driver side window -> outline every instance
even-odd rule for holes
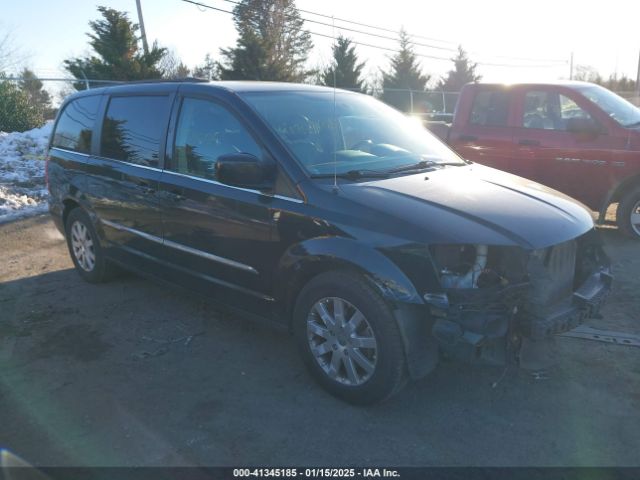
[[[173,153],[172,170],[176,172],[209,179],[216,179],[216,161],[222,155],[236,153],[248,153],[258,156],[262,155],[260,148],[242,124],[226,108],[212,101],[192,98],[185,98],[182,103],[177,125]]]
[[[577,118],[582,119],[591,119],[590,115],[576,104],[573,100],[566,96],[555,92],[535,91],[526,92],[524,107],[523,124],[523,128],[566,131],[568,120]]]

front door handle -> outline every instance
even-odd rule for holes
[[[475,136],[471,135],[460,135],[458,140],[472,142],[474,141],[477,141],[479,139]]]
[[[519,146],[520,145],[527,146],[540,146],[540,144],[541,144],[539,140],[523,139],[522,139],[518,141]]]

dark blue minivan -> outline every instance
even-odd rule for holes
[[[569,197],[530,181],[464,160],[410,118],[368,96],[316,86],[259,82],[207,82],[191,81],[128,84],[80,92],[68,98],[60,108],[51,141],[47,169],[51,215],[66,238],[77,272],[89,282],[107,281],[118,267],[179,285],[250,315],[284,326],[292,332],[311,374],[331,393],[351,403],[373,403],[391,396],[409,379],[422,378],[435,367],[442,352],[459,359],[497,363],[517,362],[522,349],[542,344],[550,335],[568,330],[597,313],[611,286],[610,267],[588,210]]]

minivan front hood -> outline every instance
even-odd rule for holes
[[[593,228],[593,219],[588,209],[580,203],[561,193],[526,179],[478,164],[472,164],[464,167],[448,167],[419,174],[391,178],[363,183],[341,185],[341,192],[350,199],[395,219],[407,222],[417,227],[426,234],[424,241],[430,243],[464,243],[506,245],[515,245],[528,249],[542,248],[572,239]]]

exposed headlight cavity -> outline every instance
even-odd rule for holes
[[[526,257],[522,251],[509,247],[501,247],[482,245],[464,244],[460,245],[437,245],[430,248],[437,269],[441,285],[444,289],[467,289],[486,288],[494,286],[505,286],[514,281],[522,281],[526,273]]]
[[[445,288],[477,288],[477,282],[480,275],[486,266],[488,253],[488,245],[465,245],[460,247],[458,264],[445,265],[439,272],[442,285]]]

